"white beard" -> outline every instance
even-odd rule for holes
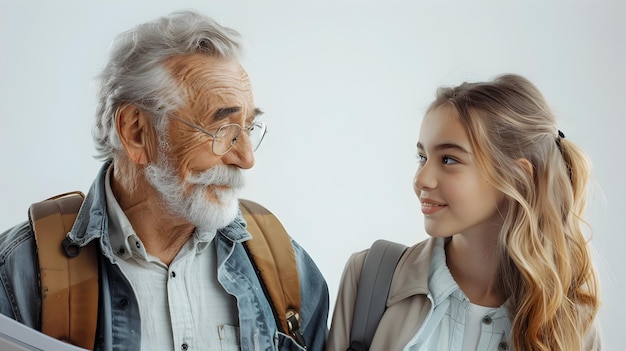
[[[236,167],[224,165],[218,165],[199,174],[187,176],[185,180],[181,182],[175,170],[166,161],[161,159],[155,164],[148,165],[145,169],[146,178],[160,194],[167,209],[176,215],[184,218],[195,225],[199,231],[213,231],[225,227],[235,219],[238,213],[238,197],[245,184],[245,178],[242,170]],[[228,186],[226,189],[216,189],[212,191],[219,202],[215,203],[207,199],[207,188],[210,185]],[[185,190],[186,186],[189,190],[186,194]]]

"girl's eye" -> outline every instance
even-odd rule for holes
[[[454,164],[458,163],[458,161],[448,156],[444,156],[443,158],[442,156],[442,162],[445,164]]]
[[[427,159],[424,155],[418,154],[417,157],[418,162],[421,164],[425,163]]]

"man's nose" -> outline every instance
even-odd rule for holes
[[[232,149],[223,156],[223,163],[231,165],[236,166],[243,169],[249,169],[253,167],[255,162],[254,153],[251,142],[249,137],[246,133],[242,131],[239,135],[236,143],[232,147]]]

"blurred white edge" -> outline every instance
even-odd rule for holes
[[[16,321],[0,313],[0,350],[5,351],[30,351],[34,350],[57,351],[82,351],[87,350],[82,348],[60,341]]]

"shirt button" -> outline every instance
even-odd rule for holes
[[[498,346],[498,350],[503,351],[509,350],[508,349],[508,344],[505,342],[500,342]]]
[[[489,316],[485,316],[482,321],[484,324],[489,325],[492,323],[492,318]]]
[[[181,350],[183,351],[187,351],[189,348],[188,344],[187,343],[183,343],[181,346]]]
[[[176,276],[176,274],[173,270],[170,274],[171,278],[175,278]]]

